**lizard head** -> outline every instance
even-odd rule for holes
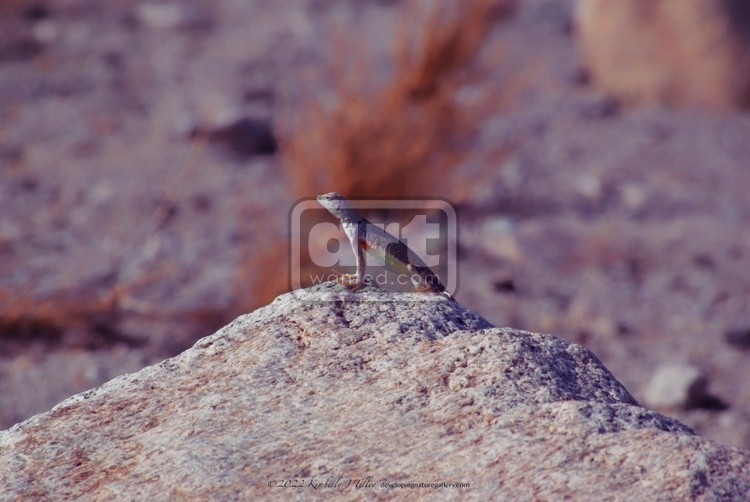
[[[330,193],[319,195],[316,198],[319,203],[335,216],[340,219],[344,220],[346,216],[355,212],[353,207],[350,204],[343,196],[336,192],[330,192]]]

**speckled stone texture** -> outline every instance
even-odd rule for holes
[[[248,500],[329,497],[340,498],[410,499],[428,495],[457,500],[538,499],[733,499],[750,492],[750,453],[705,440],[677,421],[642,408],[590,351],[552,336],[491,327],[486,320],[446,299],[415,294],[388,293],[370,288],[353,294],[340,285],[329,283],[281,296],[271,304],[238,319],[175,358],[116,379],[0,433],[0,499],[34,498]],[[398,488],[397,483],[469,483],[469,487]]]

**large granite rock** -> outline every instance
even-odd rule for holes
[[[180,355],[69,399],[50,410],[0,433],[0,499],[240,499],[336,497],[346,499],[360,497],[412,499],[428,495],[457,499],[619,498],[624,500],[740,498],[750,492],[750,453],[704,440],[676,421],[641,407],[590,351],[552,336],[495,328],[479,316],[450,301],[430,295],[388,293],[370,288],[354,293],[329,282],[298,293],[283,294],[271,304],[237,320]],[[408,483],[424,483],[420,488],[405,488]]]
[[[750,105],[750,5],[744,0],[578,0],[577,7],[578,38],[584,64],[596,84],[603,90],[626,102],[639,103],[658,103],[716,108],[745,107]]]

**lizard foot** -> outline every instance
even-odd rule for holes
[[[430,286],[420,286],[415,289],[417,293],[424,293],[429,294],[440,295],[445,297],[452,301],[456,301],[454,297],[449,293],[443,289],[443,290],[438,289]]]
[[[342,274],[337,277],[336,281],[339,283],[344,285],[354,291],[362,289],[365,285],[364,280],[355,274]]]

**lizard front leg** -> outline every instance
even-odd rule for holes
[[[364,278],[365,274],[365,253],[364,248],[361,243],[361,240],[364,239],[362,225],[356,224],[347,224],[343,225],[343,229],[351,245],[355,256],[356,270],[354,275],[350,274],[345,274],[339,278],[339,282],[349,287],[354,291],[360,289],[364,286],[365,282]]]

